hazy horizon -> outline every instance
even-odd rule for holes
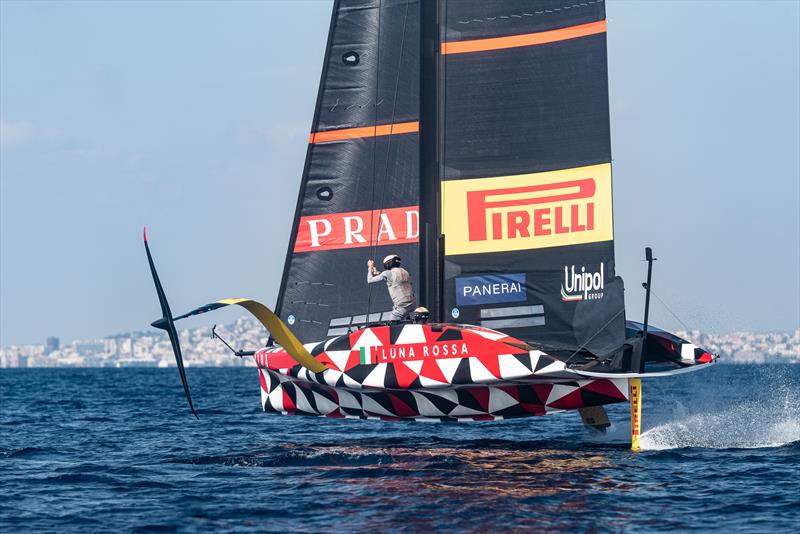
[[[140,238],[145,224],[162,281],[175,314],[222,297],[248,296],[272,305],[276,297],[303,165],[333,2],[28,2],[0,0],[0,345],[39,343],[52,334],[68,341],[145,329],[160,313]],[[607,2],[617,273],[625,279],[628,319],[642,318],[645,245],[655,248],[653,291],[691,328],[709,332],[794,331],[800,323],[800,2],[611,2]],[[655,299],[650,321],[669,330],[685,328]],[[228,322],[242,313],[228,310],[183,324],[187,327]]]

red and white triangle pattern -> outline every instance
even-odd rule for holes
[[[365,328],[338,338],[306,346],[309,352],[328,367],[320,376],[309,374],[309,379],[315,382],[358,389],[362,387],[397,389],[431,389],[473,384],[502,384],[511,381],[548,381],[578,378],[562,362],[538,350],[525,349],[525,344],[502,333],[481,328],[452,325],[436,329],[429,325],[408,324],[394,327],[384,326]],[[305,371],[281,347],[259,350],[255,356],[258,366],[292,376],[304,375]],[[363,354],[370,354],[369,363],[362,362]],[[381,354],[383,358],[375,358],[374,354]]]
[[[493,420],[542,415],[553,412],[627,401],[627,379],[607,379],[581,380],[556,384],[550,383],[514,384],[499,386],[481,385],[423,390],[383,390],[367,389],[355,390],[332,386],[282,374],[268,369],[259,369],[261,386],[261,398],[264,411],[296,415],[310,415],[340,418],[381,419],[385,420],[408,419],[449,421],[462,420]]]
[[[339,417],[395,419],[402,418],[483,420],[546,414],[551,411],[566,410],[625,401],[627,397],[627,379],[581,379],[560,361],[502,333],[482,328],[456,325],[435,326],[410,324],[408,325],[371,327],[306,347],[327,369],[319,373],[314,373],[299,365],[281,348],[261,349],[255,356],[259,367],[263,406],[266,411]]]

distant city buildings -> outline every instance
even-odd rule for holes
[[[57,337],[48,337],[43,345],[19,345],[0,348],[0,368],[49,367],[170,367],[176,365],[168,339],[163,332],[150,331],[120,334],[102,339],[78,340],[62,345]],[[695,330],[676,334],[710,351],[721,355],[720,363],[800,363],[800,330],[790,333],[766,333],[736,332],[728,334],[706,334]],[[230,353],[220,342],[211,338],[211,327],[179,331],[185,366],[255,366],[253,358],[239,358]],[[249,350],[264,346],[269,335],[261,325],[249,317],[243,317],[231,325],[219,326],[215,330],[235,348]]]
[[[165,333],[158,331],[119,334],[102,339],[86,340],[77,340],[61,346],[56,338],[47,338],[45,345],[19,345],[0,348],[0,368],[41,367],[167,367],[176,366],[170,343]],[[212,340],[210,326],[179,332],[186,367],[211,366],[255,366],[253,358],[239,358],[230,353],[219,341]],[[264,346],[268,335],[261,325],[248,318],[243,318],[230,325],[218,326],[216,331],[235,347],[251,349]]]
[[[58,350],[60,346],[59,339],[58,337],[47,337],[45,344],[45,349],[44,353],[49,354],[54,351]]]

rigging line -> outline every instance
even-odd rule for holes
[[[396,78],[395,82],[391,116],[389,124],[393,125],[395,120],[400,78],[402,71],[404,48],[409,5],[412,0],[406,0],[402,29]],[[387,182],[392,143],[394,136],[390,135],[387,142],[386,158],[383,175],[384,181]],[[381,193],[381,199],[378,217],[378,229],[380,233],[382,213],[385,207],[385,198],[387,186]],[[372,233],[372,226],[370,226],[370,256],[373,257],[377,249],[379,235],[373,240]],[[367,306],[366,320],[369,321],[369,314],[372,298],[372,288],[370,284]],[[372,208],[374,209],[374,185],[377,180],[373,175],[373,204]],[[370,213],[370,225],[372,224],[372,213]]]
[[[613,321],[621,314],[624,312],[624,306],[610,319],[587,340],[579,346],[577,350],[564,361],[565,366],[571,359],[583,349],[584,349],[587,344],[598,335]]]
[[[378,110],[378,101],[380,85],[380,57],[382,0],[379,0],[378,5],[377,16],[376,65],[375,93],[374,104],[373,131],[377,134]],[[372,140],[372,173],[371,196],[371,201],[369,217],[369,228],[370,242],[372,242],[373,222],[372,211],[374,210],[375,190],[376,161],[377,143],[378,142],[377,135],[373,135]],[[372,284],[368,284],[368,290],[365,322],[369,324],[369,316],[370,302],[372,298]],[[373,255],[372,249],[369,256]]]
[[[402,72],[402,67],[406,27],[408,11],[410,0],[407,0],[405,4],[405,10],[401,35],[401,39],[397,71],[395,83],[390,124],[394,125],[399,88],[400,76]],[[387,143],[386,159],[384,167],[383,177],[385,183],[388,176],[389,162],[390,158],[393,138],[395,136],[389,136]],[[378,217],[378,228],[380,231],[380,224],[382,213],[385,207],[384,203],[387,187],[384,187],[381,193],[381,199]],[[371,245],[373,249],[373,253],[377,249],[378,238],[373,239],[370,233]]]
[[[406,8],[404,16],[402,31],[397,72],[395,83],[390,124],[394,124],[399,86],[400,76],[402,72],[402,65],[407,17],[410,0],[405,3]],[[383,175],[385,186],[388,176],[389,162],[391,154],[392,142],[394,136],[388,136],[387,145],[386,158]],[[378,228],[380,232],[380,226],[382,214],[385,207],[384,203],[387,187],[384,187],[381,193],[379,214],[378,215]],[[373,239],[372,234],[370,232],[371,254],[376,252],[378,244],[378,238]],[[374,179],[374,182],[378,181]]]
[[[677,321],[685,328],[685,332],[688,334],[690,330],[689,326],[676,314],[675,314],[665,302],[651,289],[651,294],[656,297],[656,298]]]

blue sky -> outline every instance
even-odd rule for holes
[[[26,2],[0,1],[0,344],[40,342],[49,334],[67,339],[95,337],[146,327],[159,313],[141,245],[141,230],[145,224],[173,309],[181,310],[225,296],[248,296],[271,303],[275,300],[305,153],[332,2]],[[800,5],[795,2],[624,2],[608,2],[610,75],[617,271],[626,279],[628,318],[642,316],[643,246],[652,245],[657,253],[653,289],[689,327],[718,332],[737,330],[792,330],[800,326]],[[676,329],[682,326],[656,301],[651,314],[658,325]],[[233,310],[206,321],[226,322],[239,314]]]

